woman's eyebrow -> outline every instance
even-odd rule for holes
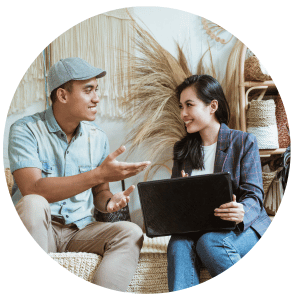
[[[195,102],[193,100],[189,99],[185,101],[184,100],[184,104],[187,104],[189,102]],[[180,101],[180,103],[181,103],[181,102]]]

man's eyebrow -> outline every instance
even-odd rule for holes
[[[96,88],[98,88],[98,84],[97,83],[96,87],[95,86],[96,85],[90,84],[85,84],[87,85],[83,86],[83,89],[94,88],[94,86]]]

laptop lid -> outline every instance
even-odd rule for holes
[[[143,182],[137,184],[138,191],[145,224],[146,234],[149,237],[164,236],[174,234],[203,231],[232,230],[235,228],[235,222],[222,220],[218,217],[214,216],[214,209],[225,203],[232,201],[232,185],[229,173],[216,173],[212,174],[194,176]]]

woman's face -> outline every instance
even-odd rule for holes
[[[188,87],[183,90],[180,96],[180,100],[181,118],[184,122],[188,133],[200,132],[204,129],[208,128],[212,123],[215,119],[215,113],[218,103],[215,99],[208,106],[201,100],[197,96],[195,91],[193,87]]]

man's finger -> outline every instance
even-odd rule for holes
[[[109,155],[110,159],[113,160],[115,159],[120,155],[125,152],[126,148],[123,144],[121,147],[120,147],[116,150],[110,154]]]
[[[124,163],[124,169],[130,172],[134,171],[138,171],[139,172],[144,170],[152,163],[149,161],[143,161],[145,162],[131,163]]]
[[[125,195],[123,196],[128,196],[132,193],[135,188],[135,187],[136,186],[132,185],[127,189],[125,190],[123,194]]]

